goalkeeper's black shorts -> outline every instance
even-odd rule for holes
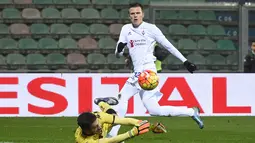
[[[169,51],[168,51],[165,49],[157,45],[155,46],[154,55],[157,59],[157,60],[162,61],[164,61],[167,57],[169,55]]]

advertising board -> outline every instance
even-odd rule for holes
[[[100,110],[93,102],[93,99],[97,97],[109,97],[107,96],[117,97],[120,90],[123,86],[130,74],[74,74],[68,73],[66,74],[0,74],[0,116],[6,116],[37,117],[46,116],[50,117],[65,116],[75,116],[84,111]],[[198,106],[202,109],[202,116],[254,116],[255,114],[254,107],[255,109],[255,92],[253,84],[255,78],[255,74],[159,74],[160,78],[159,86],[163,95],[159,100],[159,104],[162,106],[185,106],[189,107]],[[127,116],[150,116],[143,105],[139,95],[134,95],[129,101],[128,112]],[[112,107],[115,109],[118,107]]]

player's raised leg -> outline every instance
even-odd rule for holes
[[[140,91],[136,88],[138,87],[133,86],[131,83],[127,82],[126,83],[121,90],[119,94],[119,104],[117,108],[118,116],[120,117],[124,117],[126,115],[128,106],[128,102],[130,98],[139,92]]]
[[[142,99],[144,105],[147,109],[151,115],[156,116],[189,116],[193,118],[191,119],[194,119],[201,129],[204,127],[203,121],[201,119],[199,115],[199,111],[197,107],[191,108],[184,107],[166,106],[161,106],[158,104],[158,100],[159,98],[162,94],[163,93],[159,92],[158,88],[155,89],[150,91],[145,91],[140,93],[140,95]]]
[[[139,92],[139,91],[136,87],[132,85],[128,82],[127,81],[121,90],[119,96],[119,103],[117,109],[117,113],[119,117],[124,117],[126,115],[128,106],[128,100],[133,96]],[[120,125],[115,125],[112,129],[109,134],[109,136],[115,136],[117,135],[120,128]]]

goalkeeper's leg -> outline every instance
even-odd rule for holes
[[[104,98],[98,98],[94,99],[94,103],[99,106],[102,111],[107,113],[110,111],[108,111],[109,109],[113,110],[111,106],[109,105],[117,105],[119,103],[117,99],[113,97],[106,97]]]
[[[124,117],[126,115],[128,106],[128,100],[133,96],[139,92],[139,91],[136,87],[131,85],[130,83],[126,82],[122,89],[121,90],[119,96],[119,103],[117,108],[115,109],[117,109],[117,113],[119,117]],[[111,136],[115,136],[117,135],[120,128],[120,125],[117,125],[113,126],[111,131],[110,131],[108,135]]]
[[[161,66],[162,62],[160,60],[156,60],[155,63],[157,71],[157,73],[161,73],[162,71],[162,64]]]

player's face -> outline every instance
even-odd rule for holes
[[[96,121],[92,124],[92,128],[91,129],[93,130],[91,130],[93,134],[101,134],[102,133],[102,129],[98,121],[99,120],[94,120]]]
[[[141,8],[142,7],[133,7],[129,9],[129,16],[131,21],[134,26],[138,26],[143,22],[144,14]]]
[[[255,42],[253,42],[251,47],[254,52],[255,50]]]

